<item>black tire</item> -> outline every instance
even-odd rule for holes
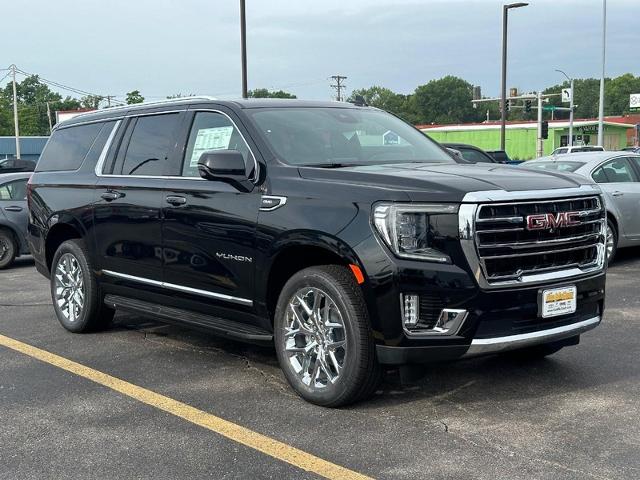
[[[15,259],[17,255],[17,247],[14,236],[8,231],[0,228],[0,270],[8,267],[12,264]]]
[[[609,255],[608,253],[607,262],[609,266],[615,258],[617,252],[618,240],[618,233],[617,229],[615,225],[611,220],[607,220],[607,224],[608,228],[611,233],[613,238],[612,252]]]
[[[64,328],[75,333],[81,333],[99,330],[107,327],[111,322],[115,312],[104,305],[102,295],[89,261],[89,256],[83,241],[79,239],[64,241],[57,250],[52,261],[50,286],[52,299],[56,316]],[[82,278],[82,284],[84,288],[84,300],[81,308],[73,309],[73,315],[69,315],[69,309],[65,308],[65,302],[60,306],[57,291],[61,285],[56,281],[60,276],[59,264],[64,263],[66,260],[77,262]],[[69,277],[63,274],[62,278],[68,283]]]
[[[505,356],[517,360],[533,360],[543,358],[556,353],[566,346],[565,345],[549,344],[538,345],[529,347],[510,351],[502,353]]]
[[[375,355],[375,347],[367,309],[361,291],[349,270],[344,267],[335,265],[327,265],[307,268],[298,272],[290,278],[281,291],[277,305],[274,323],[276,351],[280,365],[288,382],[299,395],[309,402],[326,407],[340,407],[366,398],[373,394],[381,379],[382,372]],[[320,387],[305,384],[290,361],[286,349],[287,313],[290,301],[295,301],[293,297],[298,292],[309,287],[316,289],[330,298],[341,316],[346,346],[342,359],[343,365],[334,383],[327,381],[325,386]]]

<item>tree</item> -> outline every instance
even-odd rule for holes
[[[127,93],[126,96],[126,103],[129,104],[136,104],[144,102],[144,98],[141,94],[139,90],[134,90],[132,91]]]
[[[372,86],[372,87],[353,90],[350,96],[347,100],[349,102],[354,102],[357,96],[362,96],[365,100],[367,104],[386,111],[390,112],[411,123],[417,122],[417,117],[414,106],[411,100],[411,96],[397,93],[387,88],[379,86]]]
[[[431,81],[426,84],[417,87],[413,96],[413,101],[419,123],[426,123],[447,124],[478,121],[478,110],[473,108],[472,102],[472,85],[463,79],[453,76],[446,76],[440,79]]]
[[[81,98],[80,101],[82,108],[93,109],[98,109],[100,104],[104,99],[105,97],[97,95],[88,95]]]
[[[297,98],[296,95],[283,91],[284,90],[271,91],[265,88],[259,88],[261,89],[249,90],[248,93],[248,98],[274,98],[293,99]]]

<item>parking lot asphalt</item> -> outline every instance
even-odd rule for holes
[[[640,249],[620,251],[618,261],[608,270],[606,319],[598,329],[583,335],[580,346],[566,348],[548,359],[524,362],[494,356],[432,366],[424,377],[411,384],[402,384],[396,372],[387,372],[381,390],[369,401],[336,411],[304,403],[287,386],[272,349],[237,343],[128,314],[118,314],[114,327],[102,333],[78,335],[67,333],[58,323],[51,307],[47,280],[36,273],[31,258],[19,259],[13,268],[0,272],[0,335],[58,355],[110,376],[237,425],[317,457],[320,465],[342,467],[351,472],[377,478],[484,479],[549,479],[570,478],[621,479],[640,478]],[[321,468],[307,469],[238,441],[114,389],[5,346],[0,346],[0,478],[317,478]]]

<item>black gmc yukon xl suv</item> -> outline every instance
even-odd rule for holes
[[[598,187],[579,177],[487,164],[458,164],[442,147],[400,119],[377,109],[341,103],[280,100],[225,101],[196,97],[176,101],[109,109],[79,116],[56,127],[29,182],[30,244],[38,270],[50,279],[53,306],[60,323],[71,332],[83,332],[107,325],[117,308],[251,342],[274,342],[279,362],[289,383],[304,399],[325,406],[343,405],[366,397],[377,387],[382,365],[411,365],[507,351],[539,357],[578,343],[580,334],[599,325],[604,308],[606,210]]]

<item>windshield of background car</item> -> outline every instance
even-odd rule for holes
[[[373,165],[387,163],[419,162],[440,163],[455,163],[454,159],[445,152],[440,146],[423,134],[396,117],[385,112],[369,109],[334,108],[326,107],[296,107],[290,108],[251,109],[247,111],[278,157],[287,164],[305,166],[338,164],[353,165]]]
[[[477,150],[461,147],[456,149],[458,149],[461,153],[464,159],[476,163],[480,162],[489,163],[494,163],[493,159],[487,155],[485,155],[481,152]]]
[[[532,168],[546,170],[553,170],[563,172],[575,172],[579,168],[585,165],[585,162],[567,161],[545,162],[533,162],[529,161],[531,162],[526,162],[522,165],[527,168]]]

